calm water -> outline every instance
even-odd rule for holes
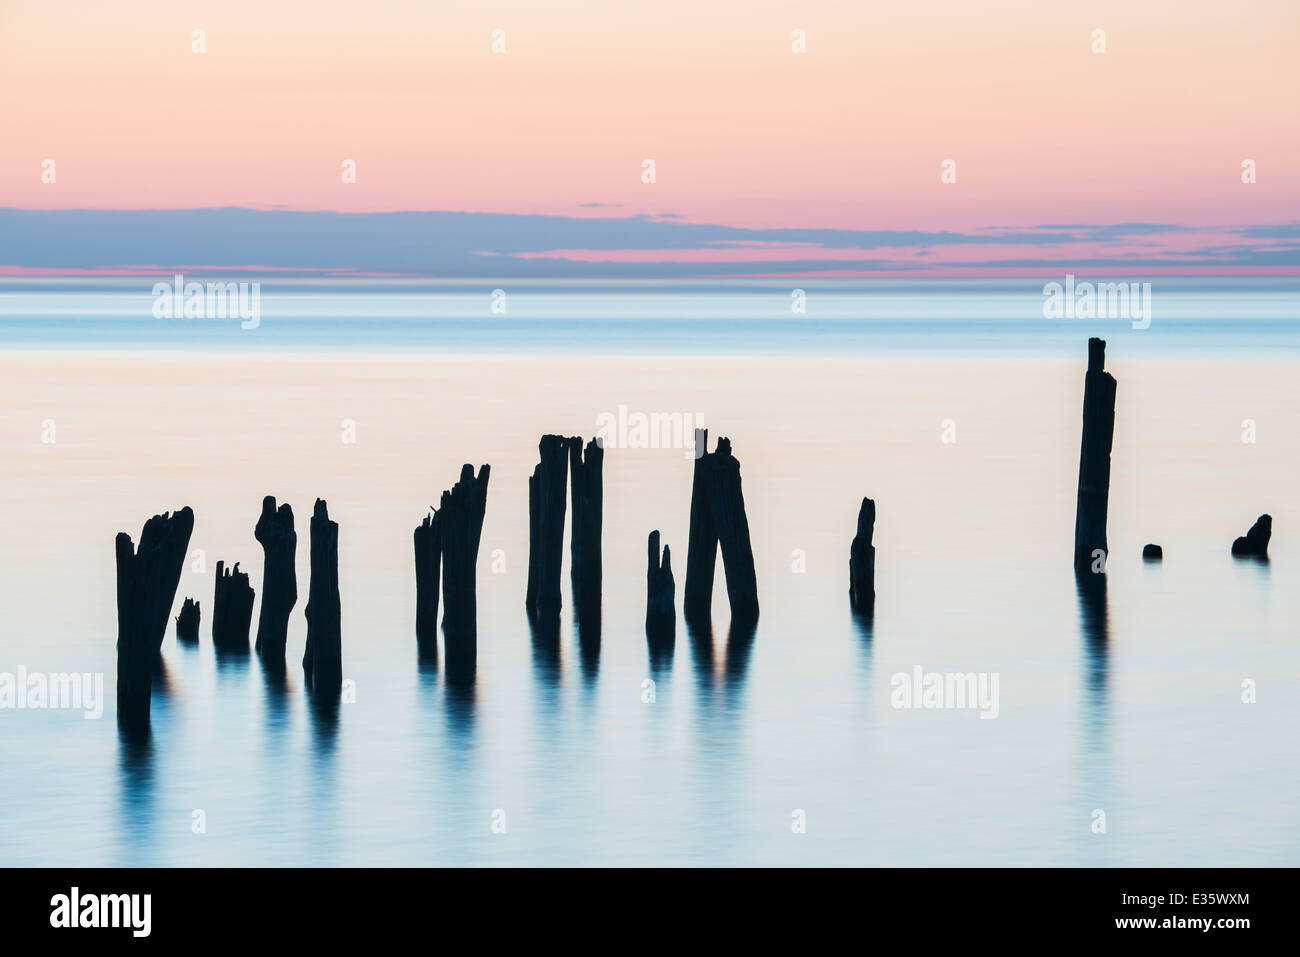
[[[1300,344],[1293,291],[1209,292],[1164,325],[1158,299],[1151,330],[1011,317],[972,292],[969,321],[902,295],[897,319],[838,317],[845,346],[817,347],[788,316],[749,321],[719,292],[713,321],[748,330],[724,357],[712,332],[680,315],[674,338],[621,299],[619,324],[652,354],[570,339],[519,305],[521,326],[504,339],[447,316],[427,324],[398,314],[418,304],[365,292],[370,304],[324,304],[287,351],[264,350],[250,333],[209,328],[222,351],[192,352],[115,312],[117,291],[60,289],[0,291],[0,476],[5,615],[0,627],[0,671],[104,672],[108,699],[100,721],[69,711],[0,710],[0,864],[861,864],[1294,865],[1300,862],[1300,757],[1293,740],[1300,717],[1300,553],[1295,485],[1300,459]],[[558,657],[533,647],[526,623],[527,485],[541,432],[592,435],[598,413],[630,410],[691,413],[731,440],[742,467],[763,614],[751,646],[729,644],[721,573],[711,636],[679,631],[672,661],[651,663],[643,634],[646,532],[657,527],[674,551],[680,611],[692,466],[681,450],[609,449],[605,461],[604,610],[600,649],[581,645],[566,612]],[[168,634],[148,749],[121,745],[113,716],[115,616],[113,534],[188,503],[206,568],[185,571],[179,592],[204,602],[203,642],[189,650]],[[459,694],[416,666],[411,531],[465,461],[493,465],[479,568],[479,674],[473,694]],[[292,502],[299,524],[299,603],[291,620],[289,692],[273,691],[256,660],[217,661],[208,629],[215,561],[243,562],[260,593],[261,552],[251,534],[265,493]],[[1103,608],[1081,607],[1070,565],[1085,337],[1103,327],[1119,392],[1110,519],[1111,571]],[[301,682],[309,507],[320,495],[339,524],[344,670],[357,692],[331,725],[308,710]],[[890,676],[913,669],[999,673],[1000,715],[891,708]],[[847,555],[861,496],[877,499],[877,611],[867,630],[847,610]],[[1270,565],[1233,561],[1228,544],[1266,510],[1275,518]],[[336,322],[333,353],[306,355],[294,348]],[[600,305],[587,300],[570,330],[596,330]],[[923,312],[942,335],[906,330],[905,308]],[[1139,561],[1146,541],[1164,545],[1163,565]],[[1240,322],[1208,316],[1231,298]],[[1241,703],[1245,679],[1257,682],[1258,703]],[[1092,833],[1093,810],[1106,811],[1107,834]],[[386,316],[366,341],[365,311]],[[807,833],[792,833],[793,812],[805,812]],[[1257,442],[1242,442],[1244,419],[1254,420]],[[342,420],[355,422],[356,443],[343,442]],[[529,356],[525,318],[541,340]],[[460,329],[439,352],[438,330]],[[409,351],[391,335],[412,328]]]

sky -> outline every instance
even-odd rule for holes
[[[924,0],[908,3],[749,0],[500,2],[152,0],[110,5],[94,0],[0,0],[0,223],[0,271],[107,270],[205,260],[232,265],[460,274],[774,274],[1000,274],[1069,267],[1179,272],[1300,273],[1300,5],[1293,0],[1136,0],[1089,2]],[[422,226],[461,233],[416,240],[440,252],[415,264],[398,253],[378,262],[358,239],[394,222],[370,213],[429,213]],[[231,234],[228,249],[188,232],[221,221],[235,207],[262,212],[281,242],[269,251]],[[61,252],[108,221],[89,212],[119,211],[137,239],[105,240],[77,258]],[[179,231],[163,264],[147,231],[161,223]],[[323,251],[313,232],[326,224],[347,249]],[[283,211],[360,214],[352,218],[279,216]],[[128,211],[190,211],[167,220]],[[65,211],[35,221],[17,211]],[[1242,182],[1246,160],[1253,161],[1255,183]]]

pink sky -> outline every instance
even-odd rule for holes
[[[1,89],[0,205],[30,209],[251,207],[354,211],[420,209],[597,216],[674,213],[687,221],[758,227],[957,230],[1052,223],[1166,222],[1202,226],[1278,223],[1300,218],[1300,5],[1291,0],[1228,4],[1215,0],[929,2],[906,4],[716,0],[610,3],[581,0],[481,3],[140,0],[125,7],[89,0],[60,3],[8,0],[0,6],[0,51],[8,76]],[[1240,182],[1244,159],[1256,161],[1258,182]],[[957,183],[939,179],[944,159],[956,161]],[[792,53],[793,30],[805,30],[807,53]],[[506,53],[492,53],[493,29],[505,30]],[[1094,29],[1105,30],[1106,53],[1092,53]],[[641,182],[645,158],[656,163],[656,183]],[[42,183],[42,161],[55,161],[56,182]],[[346,158],[356,162],[356,183],[341,181]],[[195,29],[203,29],[207,52],[192,52]]]

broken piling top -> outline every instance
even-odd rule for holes
[[[1233,555],[1267,558],[1267,550],[1271,537],[1271,515],[1265,514],[1258,517],[1245,536],[1238,537],[1232,544],[1231,551]]]
[[[490,476],[490,465],[482,464],[476,478],[472,464],[465,463],[462,467],[459,479],[451,488],[442,493],[437,513],[443,525],[442,534],[444,539],[450,531],[459,536],[465,536],[464,544],[476,554],[479,546],[482,523],[485,513],[487,489]]]
[[[167,622],[181,574],[194,522],[194,515],[191,507],[186,506],[174,513],[168,512],[154,515],[144,523],[137,549],[128,533],[122,532],[115,537],[118,568],[119,642],[121,638],[124,586],[133,586],[136,594],[126,596],[135,627],[139,634],[150,637],[155,648],[160,648],[165,637]]]
[[[1091,572],[1093,568],[1104,569],[1107,550],[1107,536],[1106,531],[1111,457],[1114,428],[1116,379],[1104,370],[1105,340],[1094,337],[1088,340],[1088,366],[1085,376],[1080,462],[1077,494],[1074,563],[1077,573]]]
[[[1088,341],[1088,362],[1087,371],[1091,372],[1095,371],[1100,372],[1104,371],[1105,348],[1105,341],[1098,337],[1091,337]]]

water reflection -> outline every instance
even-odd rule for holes
[[[574,627],[578,643],[580,664],[585,684],[590,691],[598,675],[601,644],[601,631],[602,625],[600,608],[598,606],[592,609],[576,612],[574,618]]]
[[[853,629],[857,633],[860,652],[860,661],[865,677],[870,678],[873,654],[874,640],[874,611],[862,612],[850,609],[850,616]]]
[[[1097,750],[1103,746],[1102,737],[1108,724],[1109,649],[1109,618],[1106,575],[1086,572],[1075,575],[1083,643],[1085,726],[1085,738],[1090,749]]]
[[[306,692],[309,713],[311,720],[314,753],[320,758],[332,758],[336,749],[339,726],[340,696],[336,693],[317,693],[309,687]]]
[[[155,788],[154,745],[148,730],[133,730],[119,728],[119,795],[122,824],[121,833],[131,852],[129,859],[132,863],[142,863],[139,853],[151,846],[154,836]]]
[[[553,622],[541,622],[529,615],[528,623],[531,639],[534,676],[539,683],[547,687],[553,687],[558,684],[561,676],[560,631],[558,618]]]

